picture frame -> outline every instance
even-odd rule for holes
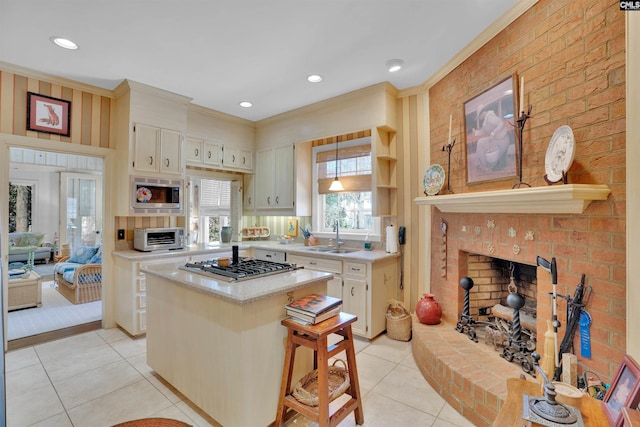
[[[607,392],[602,402],[602,408],[611,426],[619,427],[623,427],[623,415],[622,408],[636,408],[640,402],[640,366],[630,355],[625,355]]]
[[[465,131],[465,151],[467,170],[467,184],[510,178],[518,176],[518,156],[520,155],[516,139],[515,124],[517,107],[516,103],[518,87],[517,82],[517,75],[513,73],[490,88],[464,102],[463,108]]]
[[[70,136],[70,120],[71,102],[66,100],[56,98],[31,92],[27,92],[27,130],[64,136]]]
[[[287,236],[296,237],[298,236],[298,220],[296,219],[289,219],[287,222],[287,229],[286,234]]]

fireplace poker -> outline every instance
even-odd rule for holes
[[[552,280],[552,322],[554,334],[554,347],[555,351],[554,370],[554,378],[559,378],[561,369],[559,361],[558,331],[560,324],[557,317],[557,309],[556,305],[557,293],[557,266],[555,257],[552,258],[551,262],[537,255],[537,265],[541,267],[551,274]]]
[[[590,287],[585,288],[585,274],[582,274],[581,280],[576,288],[573,299],[568,301],[567,310],[567,322],[565,335],[560,345],[558,357],[560,357],[563,353],[567,353],[573,349],[573,343],[582,308],[586,306],[586,302],[590,295]]]

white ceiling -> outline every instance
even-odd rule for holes
[[[423,83],[487,27],[515,4],[515,0],[155,0],[0,0],[0,61],[112,90],[125,78],[193,98],[193,103],[254,121],[385,81],[402,90]],[[50,36],[64,36],[77,42],[81,48],[73,52],[62,49],[49,42]],[[385,61],[393,58],[405,60],[405,69],[395,73],[386,72]],[[324,82],[316,84],[307,83],[306,76],[313,73],[322,74]],[[243,100],[251,101],[255,107],[246,110],[238,105]]]

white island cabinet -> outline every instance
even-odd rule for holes
[[[284,359],[287,330],[280,322],[285,316],[284,306],[293,298],[299,298],[312,293],[326,293],[326,281],[331,278],[331,274],[303,269],[235,283],[221,282],[193,273],[184,272],[165,264],[149,266],[143,270],[147,277],[147,362],[150,367],[190,400],[219,423],[227,427],[266,426],[275,421]],[[302,348],[297,351],[293,379],[294,383],[313,368],[313,353]]]

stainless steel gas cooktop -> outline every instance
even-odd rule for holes
[[[247,280],[269,275],[277,274],[298,269],[295,264],[285,263],[279,263],[271,261],[259,260],[251,258],[239,258],[237,262],[232,263],[225,267],[218,265],[217,259],[206,260],[193,263],[187,263],[179,269],[207,276],[224,281],[233,282]]]

